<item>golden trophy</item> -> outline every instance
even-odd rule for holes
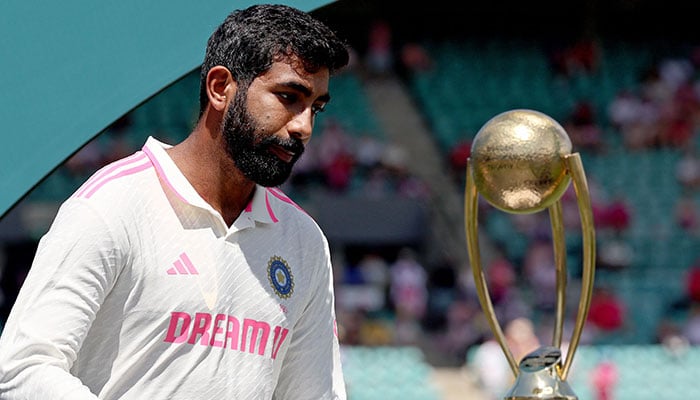
[[[546,399],[578,400],[567,381],[567,377],[584,327],[591,301],[595,269],[595,233],[589,191],[579,153],[572,153],[572,144],[564,128],[552,118],[538,111],[523,109],[516,109],[499,114],[488,121],[479,131],[473,140],[471,154],[467,163],[465,194],[465,225],[468,253],[481,306],[491,329],[506,357],[515,378],[514,386],[505,394],[504,400]],[[496,317],[481,264],[478,236],[478,197],[479,193],[497,209],[510,213],[521,214],[533,213],[548,209],[552,232],[556,280],[556,303],[552,346],[543,346],[516,362]],[[574,327],[565,358],[561,351],[567,281],[566,248],[561,197],[573,180],[582,229],[582,273],[580,298]]]

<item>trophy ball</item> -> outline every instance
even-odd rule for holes
[[[520,214],[534,213],[546,209],[557,201],[566,190],[571,180],[564,158],[572,152],[572,146],[569,136],[561,125],[551,117],[538,111],[523,109],[516,109],[499,114],[487,121],[473,139],[470,157],[472,161],[474,183],[477,190],[491,205],[505,212]]]

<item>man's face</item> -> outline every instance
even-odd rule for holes
[[[309,74],[287,62],[276,62],[266,73],[256,78],[248,88],[239,87],[234,98],[230,103],[224,119],[222,129],[227,145],[227,150],[236,167],[250,180],[267,187],[282,185],[290,175],[294,164],[304,151],[304,147],[310,138],[316,113],[321,110],[329,99],[327,90],[329,77],[327,69],[313,74]]]
[[[273,135],[268,135],[260,126],[255,118],[249,114],[246,105],[246,92],[238,90],[234,100],[230,105],[223,123],[223,132],[226,140],[228,153],[238,169],[249,179],[261,185],[268,187],[281,185],[290,176],[293,165],[305,149],[301,140],[293,138],[283,139]],[[290,153],[292,159],[284,160],[277,156],[272,148],[281,148]]]

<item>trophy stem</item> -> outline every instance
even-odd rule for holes
[[[481,262],[478,238],[478,195],[472,174],[471,167],[472,169],[471,160],[467,158],[465,194],[465,225],[468,251],[477,292],[482,309],[493,334],[507,359],[514,376],[517,377],[519,372],[518,365],[506,341],[505,336],[498,322],[492,302],[488,292],[488,287],[485,279]]]
[[[581,223],[582,234],[583,256],[581,292],[576,322],[561,374],[562,379],[566,380],[572,363],[575,352],[579,344],[584,325],[587,318],[592,296],[595,271],[595,236],[593,216],[589,192],[581,159],[578,153],[568,155],[564,158],[568,169],[572,177],[578,205]]]
[[[554,333],[552,340],[552,347],[561,348],[565,312],[567,277],[566,254],[565,231],[563,221],[563,214],[561,200],[557,200],[553,205],[549,207],[549,212],[552,231],[554,258],[556,269],[556,303]]]

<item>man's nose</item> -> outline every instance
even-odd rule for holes
[[[301,112],[295,115],[293,119],[290,121],[290,125],[288,131],[291,136],[305,143],[311,138],[314,123],[314,114],[311,107],[307,107]]]

